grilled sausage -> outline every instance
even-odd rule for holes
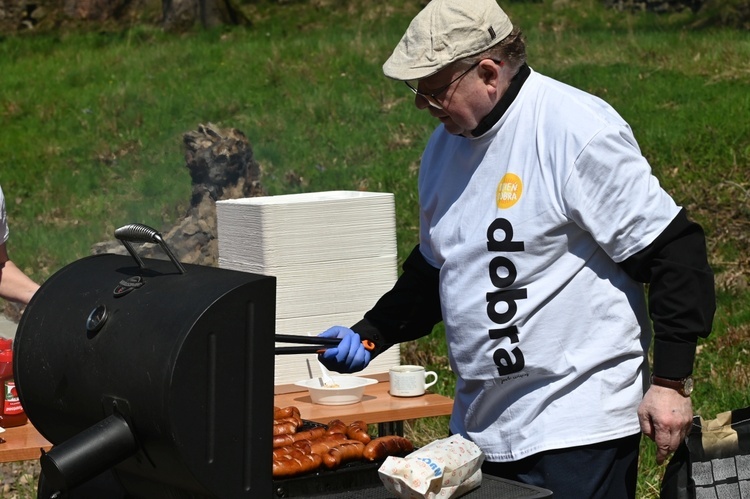
[[[322,464],[328,469],[334,469],[345,463],[352,461],[361,460],[365,446],[362,442],[351,440],[348,440],[341,442],[322,456]]]
[[[390,435],[376,438],[366,445],[363,451],[363,458],[370,461],[382,460],[391,455],[394,455],[411,452],[413,449],[413,444],[407,439],[403,437],[395,435]]]
[[[316,427],[309,430],[297,432],[292,434],[282,434],[273,436],[273,448],[276,448],[294,444],[296,441],[303,440],[314,440],[324,435],[326,430],[324,426]]]
[[[298,426],[295,422],[291,421],[285,421],[281,420],[278,422],[274,422],[273,429],[273,436],[287,434],[292,434],[296,432]]]
[[[279,460],[292,459],[301,459],[305,455],[310,454],[309,449],[300,448],[293,446],[285,446],[273,450],[273,459]]]
[[[283,418],[293,417],[300,418],[300,413],[299,409],[295,406],[287,406],[289,407],[282,408],[274,407],[274,420],[285,419]]]
[[[287,417],[283,418],[274,419],[274,424],[290,423],[294,423],[297,427],[301,426],[303,422],[301,418],[302,417],[292,415],[292,416]]]
[[[291,416],[286,418],[274,419],[273,435],[276,435],[288,433],[292,433],[296,432],[298,427],[302,426],[303,422],[300,417]]]
[[[322,462],[321,456],[314,454],[303,454],[299,457],[292,457],[284,459],[274,459],[272,470],[273,478],[286,478],[314,471],[320,467]]]
[[[309,441],[312,453],[319,454],[321,456],[340,443],[346,440],[346,435],[339,433],[335,434],[325,435],[319,438]]]
[[[294,442],[294,444],[276,448],[273,449],[273,459],[282,459],[296,456],[297,453],[308,454],[312,454],[312,449],[310,444],[308,440]]]
[[[364,444],[368,444],[371,440],[371,438],[368,432],[368,424],[364,421],[360,420],[352,423],[348,426],[346,434],[349,439],[354,440],[360,441]]]
[[[333,434],[337,433],[346,434],[347,432],[347,426],[342,420],[337,419],[330,421],[327,425],[327,429],[326,434]]]

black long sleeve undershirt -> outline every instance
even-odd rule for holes
[[[403,272],[391,290],[381,297],[372,310],[366,313],[363,320],[351,327],[362,337],[372,340],[376,345],[373,355],[374,357],[394,344],[419,338],[428,335],[436,324],[442,321],[442,313],[439,294],[439,271],[424,260],[417,245],[403,264]]]
[[[655,375],[670,378],[682,378],[692,373],[698,337],[706,337],[710,334],[715,310],[715,291],[713,273],[707,261],[705,236],[701,226],[689,220],[684,208],[653,243],[619,264],[633,280],[649,284],[648,295],[649,311],[655,334],[653,371]]]
[[[632,279],[649,285],[649,307],[655,333],[653,374],[670,378],[681,378],[692,373],[697,337],[707,337],[711,330],[715,307],[715,296],[713,274],[707,262],[705,239],[702,227],[688,219],[685,210],[681,211],[664,231],[646,248],[619,264]],[[417,246],[404,263],[402,274],[396,283],[352,329],[377,345],[373,354],[377,355],[395,343],[412,340],[428,335],[436,324],[442,320],[439,293],[439,271],[425,261]]]

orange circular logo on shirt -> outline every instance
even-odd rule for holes
[[[512,207],[521,197],[523,189],[523,184],[520,178],[516,174],[510,173],[506,173],[502,178],[497,187],[496,194],[496,199],[497,207],[501,209],[506,209]]]

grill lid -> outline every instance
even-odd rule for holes
[[[64,492],[111,467],[131,497],[250,497],[258,492],[267,497],[271,495],[271,441],[267,431],[272,425],[275,309],[275,281],[273,277],[202,266],[179,264],[154,229],[135,224],[115,231],[133,257],[109,254],[87,257],[62,268],[40,287],[20,320],[15,343],[15,377],[21,401],[31,422],[54,447],[40,460],[48,487]],[[129,242],[147,239],[163,245],[171,261],[138,258]]]

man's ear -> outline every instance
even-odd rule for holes
[[[478,69],[479,74],[485,84],[493,87],[496,89],[500,87],[501,71],[503,65],[502,61],[498,63],[490,59],[485,59],[480,62]]]
[[[500,92],[504,89],[500,88],[502,85],[502,73],[503,65],[502,61],[498,63],[490,59],[484,59],[479,64],[479,76],[484,84],[489,87],[489,92]]]

